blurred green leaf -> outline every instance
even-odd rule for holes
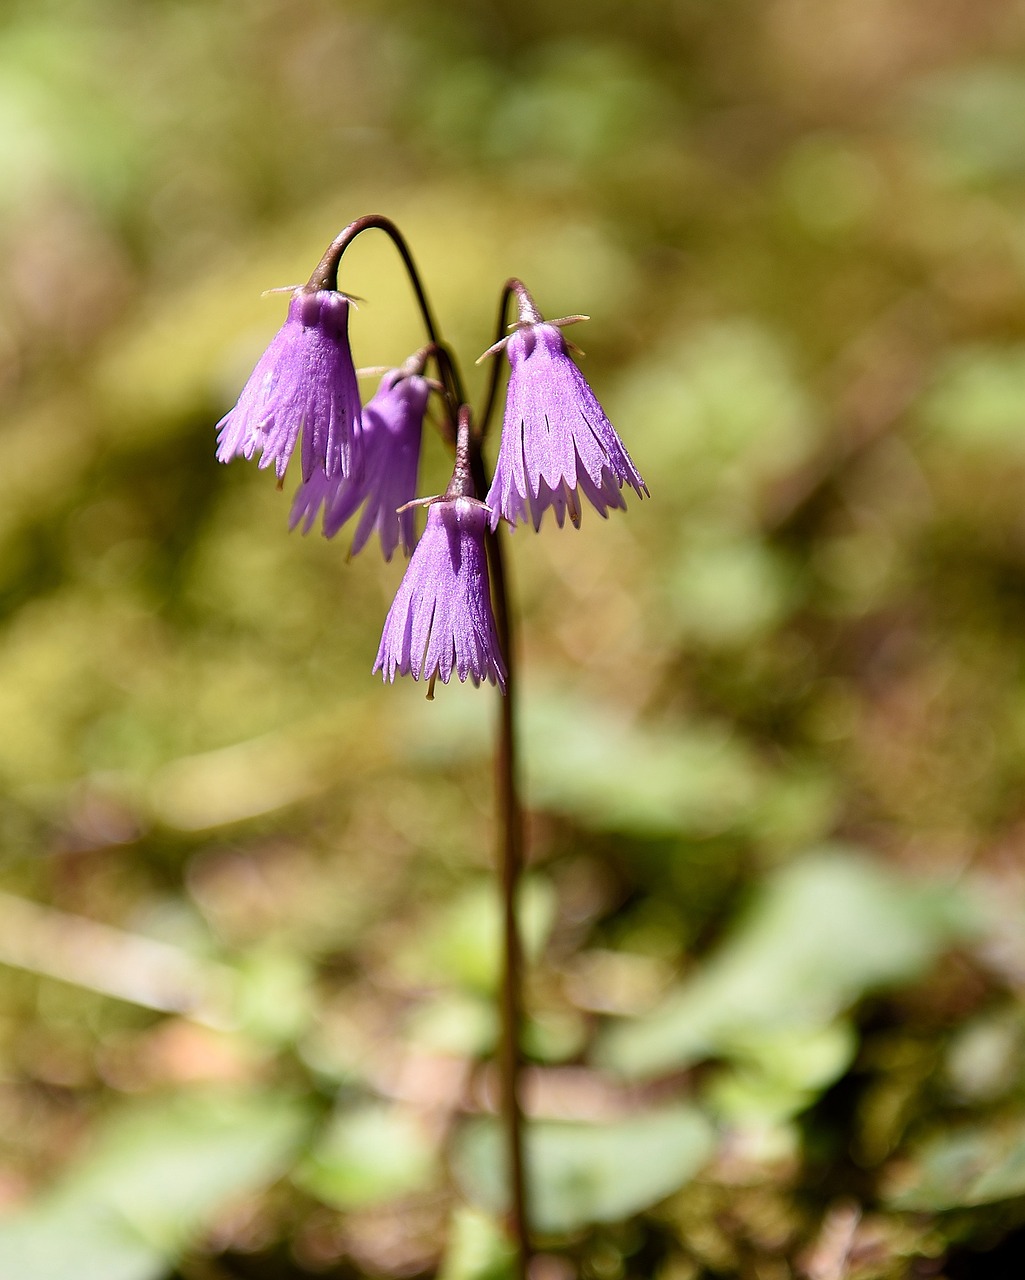
[[[730,1053],[737,1038],[787,1027],[809,1031],[826,1023],[866,991],[917,977],[952,942],[969,934],[977,918],[962,888],[906,881],[854,853],[835,850],[808,857],[779,871],[764,885],[730,935],[690,978],[652,1014],[612,1029],[599,1049],[602,1062],[627,1075],[642,1075],[682,1066],[715,1053]]]
[[[1018,1086],[1022,1080],[1025,1061],[1025,1018],[1019,1005],[984,1011],[955,1030],[950,1041],[946,1058],[946,1073],[954,1089],[966,1101],[977,1102],[997,1098]]]
[[[531,1059],[546,1063],[559,1063],[578,1057],[585,1051],[589,1038],[589,1028],[581,1015],[575,1009],[555,1012],[548,1012],[542,1016],[527,1016],[522,1031],[522,1039],[524,1050]]]
[[[825,131],[803,136],[785,157],[778,179],[781,198],[803,228],[812,234],[825,240],[841,239],[853,231],[864,227],[879,202],[881,183],[879,171],[870,154],[850,139]]]
[[[894,1207],[903,1210],[938,1211],[990,1203],[1025,1195],[1025,1119],[1018,1117],[1011,1121],[971,1127],[939,1134],[911,1153],[908,1163],[900,1169],[899,1183],[888,1199]]]
[[[162,1274],[182,1249],[233,1198],[260,1188],[283,1173],[307,1126],[303,1108],[292,1098],[273,1094],[223,1093],[184,1094],[125,1108],[113,1114],[94,1139],[93,1151],[67,1172],[59,1188],[35,1205],[0,1222],[0,1274],[42,1280],[95,1276],[99,1280],[144,1280]]]
[[[938,367],[933,384],[921,404],[920,413],[923,423],[938,435],[944,444],[954,443],[992,452],[1019,454],[1025,446],[1025,433],[1022,422],[1022,406],[1025,401],[1025,346],[982,346],[954,350]]]
[[[691,1179],[712,1154],[714,1140],[711,1126],[697,1111],[677,1106],[602,1125],[540,1121],[533,1122],[527,1130],[527,1157],[530,1181],[531,1217],[536,1229],[544,1233],[570,1232],[590,1223],[619,1221],[660,1201]],[[500,1126],[491,1121],[477,1121],[468,1125],[458,1140],[453,1159],[454,1173],[466,1197],[495,1213],[501,1213],[507,1201],[503,1136]]]
[[[526,692],[522,729],[528,793],[534,805],[568,814],[593,830],[620,830],[650,835],[682,833],[708,835],[737,825],[752,817],[766,781],[762,770],[744,743],[722,726],[697,722],[669,730],[644,727],[609,708],[572,691],[538,680]],[[486,728],[476,708],[461,698],[446,698],[444,706],[431,708],[430,737],[432,760],[440,750],[457,759],[473,757],[482,747]]]
[[[763,788],[757,812],[751,823],[753,833],[763,844],[789,853],[795,848],[808,847],[825,838],[836,825],[839,781],[835,773],[822,767],[809,767],[809,761],[799,759],[794,761],[791,768],[776,775],[771,786]]]
[[[308,962],[296,953],[277,946],[269,945],[248,951],[239,969],[236,1015],[245,1031],[258,1039],[276,1044],[291,1044],[308,1027],[314,1006],[311,969]]]
[[[425,1047],[444,1054],[472,1058],[483,1056],[495,1046],[499,1032],[499,1016],[493,1000],[476,992],[461,990],[446,990],[433,999],[422,1004],[411,1016],[407,1029],[412,1039]]]
[[[338,1209],[354,1209],[382,1203],[423,1188],[433,1180],[438,1170],[434,1145],[413,1116],[396,1107],[369,1105],[359,1109],[338,1114],[294,1176],[296,1182],[322,1201]]]
[[[515,1251],[506,1233],[494,1218],[466,1205],[457,1207],[453,1215],[448,1235],[448,1246],[437,1280],[514,1280]]]
[[[613,155],[617,156],[666,127],[674,107],[671,98],[659,94],[656,85],[633,63],[628,51],[620,45],[600,46],[589,37],[543,45],[534,57],[539,64],[532,75],[518,75],[509,86],[490,130],[489,148],[498,159],[507,161],[522,153],[536,164],[543,159],[563,172],[589,168]]]
[[[0,1221],[0,1274],[25,1280],[153,1280],[166,1276],[173,1263],[172,1257],[162,1248],[138,1235],[133,1227],[109,1208],[78,1200],[63,1198],[40,1203]]]
[[[783,476],[808,458],[819,442],[807,389],[800,382],[780,334],[748,318],[708,325],[686,334],[677,333],[632,366],[611,403],[614,421],[646,423],[645,463],[652,472],[672,479],[658,498],[678,508],[687,507],[692,519],[694,499],[708,499],[712,511],[745,522],[744,503],[765,481]]]
[[[944,71],[920,80],[907,96],[909,122],[923,143],[937,173],[948,180],[973,184],[1020,176],[1025,170],[1025,76],[1019,68],[982,63]]]
[[[754,539],[713,540],[705,538],[688,546],[672,569],[667,586],[669,610],[678,623],[681,634],[714,646],[739,644],[752,639],[780,622],[796,598],[794,577],[778,554]]]
[[[747,818],[760,792],[762,778],[757,765],[742,743],[716,727],[696,724],[670,732],[643,728],[603,707],[550,690],[544,696],[536,692],[526,707],[524,732],[528,767],[528,790],[534,804],[570,814],[589,827],[653,834],[679,832],[709,834],[731,827]]]
[[[426,931],[412,940],[409,949],[399,960],[400,968],[417,978],[455,983],[475,991],[489,993],[496,990],[502,966],[501,935],[501,914],[498,885],[489,879],[477,881],[443,909],[439,917],[431,921]],[[536,959],[545,945],[555,914],[555,895],[551,882],[539,876],[530,876],[522,883],[518,907],[518,915],[524,951],[528,958]]]
[[[855,1055],[859,1041],[850,1023],[838,1022],[827,1026],[747,1035],[738,1032],[730,1046],[731,1065],[714,1077],[706,1096],[714,1111],[735,1125],[743,1125],[752,1121],[759,1125],[768,1126],[790,1117],[803,1109],[847,1070]]]

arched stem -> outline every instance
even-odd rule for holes
[[[337,290],[339,265],[344,252],[357,237],[369,229],[382,230],[391,240],[399,254],[413,288],[427,336],[435,351],[440,380],[445,388],[445,397],[454,441],[456,436],[458,407],[466,401],[458,368],[447,346],[443,341],[409,246],[394,222],[385,215],[368,214],[351,223],[331,242],[311,276],[306,288],[317,290]]]

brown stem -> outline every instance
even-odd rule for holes
[[[472,473],[470,433],[471,429],[471,411],[469,406],[463,405],[459,408],[453,472],[444,496],[448,500],[464,497],[476,497],[476,488]]]
[[[516,1280],[526,1280],[530,1259],[530,1234],[527,1201],[522,1098],[523,1059],[521,1045],[523,1010],[523,961],[517,910],[517,902],[524,861],[523,813],[520,804],[515,666],[508,583],[502,546],[496,531],[486,531],[486,546],[490,572],[496,627],[507,669],[505,695],[500,698],[500,719],[496,765],[501,844],[499,849],[503,931],[503,969],[501,991],[501,1037],[499,1063],[502,1097],[501,1113],[505,1128],[510,1190],[510,1226],[517,1250]],[[487,493],[487,479],[479,449],[472,451],[471,468],[478,493]]]
[[[496,355],[492,359],[488,388],[479,422],[479,436],[483,440],[486,436],[495,404],[503,360]],[[505,335],[508,303],[520,282],[512,277],[504,285],[500,300],[496,328],[496,345]]]
[[[438,359],[439,372],[445,387],[454,439],[457,409],[465,400],[458,369],[441,339],[436,321],[409,247],[395,223],[385,215],[371,214],[362,217],[349,224],[331,243],[308,281],[307,289],[337,291],[339,262],[346,248],[362,233],[371,229],[381,230],[390,238],[400,255],[413,288],[429,340],[446,357]]]

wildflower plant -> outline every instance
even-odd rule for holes
[[[274,466],[280,484],[297,447],[302,475],[291,509],[290,527],[309,532],[320,518],[324,535],[331,538],[362,509],[349,554],[358,554],[376,530],[386,561],[400,544],[409,561],[386,619],[374,667],[387,682],[402,674],[427,681],[428,698],[452,677],[496,685],[502,694],[497,756],[504,950],[500,1068],[510,1190],[509,1229],[517,1245],[517,1280],[526,1278],[530,1254],[523,1149],[521,1022],[522,959],[515,905],[523,860],[523,825],[519,792],[512,626],[500,525],[530,522],[537,531],[549,508],[558,526],[581,523],[581,494],[602,516],[625,505],[625,488],[646,496],[647,487],[578,367],[561,330],[587,316],[545,320],[521,280],[510,278],[502,289],[495,340],[481,358],[493,360],[485,403],[477,424],[465,397],[458,364],[441,337],[409,248],[395,224],[378,214],[353,221],[330,245],[307,284],[293,290],[285,323],[257,364],[234,407],[218,424],[217,459],[259,456],[260,467]],[[362,407],[347,333],[351,299],[337,287],[341,256],[369,228],[386,232],[404,261],[424,323],[427,343],[399,365],[384,372],[377,393]],[[441,431],[454,453],[453,474],[444,494],[419,498],[415,494],[424,421],[431,395],[439,399]],[[484,451],[505,359],[510,366],[503,425],[494,474],[489,480]],[[426,527],[418,542],[414,524],[416,508],[426,507]],[[518,318],[507,327],[508,304],[515,299]]]

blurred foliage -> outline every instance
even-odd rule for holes
[[[286,1280],[315,1275],[499,1280],[509,1274],[492,1064],[497,937],[489,691],[379,686],[368,673],[401,566],[286,531],[288,498],[253,467],[214,465],[212,432],[283,313],[261,290],[305,279],[329,238],[355,215],[381,210],[403,227],[477,399],[501,281],[519,274],[548,313],[589,312],[584,368],[650,485],[652,500],[573,530],[517,531],[508,541],[520,626],[531,867],[521,907],[527,936],[530,1151],[543,1253],[535,1280],[884,1280],[1018,1275],[1025,1230],[1025,163],[1023,13],[1018,0],[617,4],[304,0],[10,0],[0,16],[0,365],[4,499],[0,507],[0,1275],[25,1280]],[[342,286],[365,299],[351,329],[358,364],[396,363],[421,342],[407,285],[384,239],[369,236],[347,257]],[[422,489],[445,485],[445,451],[430,439]]]
[[[529,1130],[526,1153],[530,1193],[530,1216],[535,1230],[543,1235],[566,1234],[592,1223],[620,1221],[660,1200],[691,1178],[710,1156],[713,1146],[711,1127],[696,1111],[680,1108],[633,1114],[628,1119],[602,1125],[546,1121],[535,1122]],[[454,1156],[456,1179],[469,1199],[482,1201],[495,1215],[505,1211],[508,1198],[503,1169],[501,1128],[498,1122],[483,1120],[466,1127]]]

